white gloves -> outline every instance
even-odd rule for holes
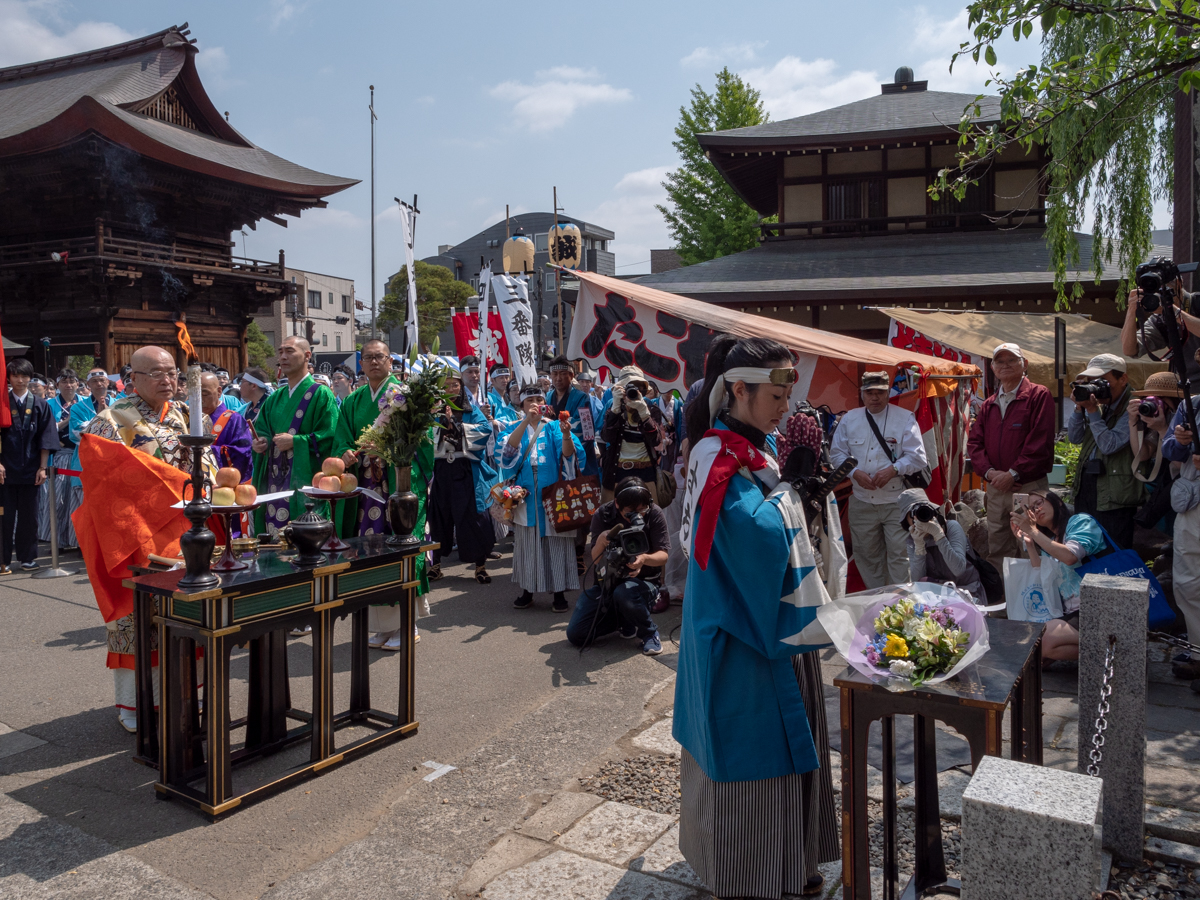
[[[639,421],[645,421],[650,415],[648,407],[644,399],[640,399],[626,404],[626,408],[632,410],[637,414]]]
[[[925,528],[925,533],[936,542],[939,541],[945,537],[945,533],[941,525],[935,520],[928,523],[923,523]]]
[[[935,543],[945,537],[944,529],[937,521],[923,522],[914,518],[909,530],[915,544],[918,555],[925,555],[925,537],[932,538]]]
[[[615,385],[612,390],[611,401],[611,405],[615,407],[619,406],[624,399],[625,393],[624,387],[620,385]]]

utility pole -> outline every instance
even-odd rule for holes
[[[560,284],[562,272],[555,270],[555,292],[557,305],[558,325],[558,340],[556,348],[556,353],[563,353],[564,338],[563,333],[563,309]],[[559,210],[557,202],[557,193],[556,186],[553,186],[553,217],[554,225],[548,246],[550,250],[550,261],[553,265],[556,261],[557,255],[555,249],[555,242],[558,236],[558,229],[557,214]]]
[[[373,100],[374,86],[370,85],[370,100],[369,107],[370,117],[371,167],[370,190],[371,242],[371,326],[370,331],[371,339],[377,339],[376,265],[375,210],[375,127],[377,117],[373,108]]]

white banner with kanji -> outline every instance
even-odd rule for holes
[[[535,343],[534,338],[534,322],[528,299],[528,285],[524,278],[516,278],[503,274],[493,274],[492,279],[492,292],[501,317],[508,345],[513,375],[521,386],[536,384],[537,380]]]

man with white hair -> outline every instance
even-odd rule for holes
[[[970,430],[967,448],[974,472],[987,481],[986,499],[989,561],[1002,573],[1004,557],[1021,557],[1021,548],[1009,525],[1015,494],[1048,490],[1047,476],[1053,466],[1055,429],[1054,399],[1046,387],[1032,382],[1026,377],[1027,361],[1016,343],[1001,343],[993,352],[991,367],[997,382],[996,391],[984,401]]]
[[[850,476],[853,484],[848,516],[853,545],[853,559],[867,589],[909,581],[909,568],[906,541],[908,535],[901,522],[898,500],[906,485],[904,478],[926,471],[928,466],[927,454],[914,413],[888,402],[891,380],[886,370],[863,373],[860,393],[865,404],[846,413],[837,427],[830,450],[831,465],[836,468],[850,456],[859,461]]]

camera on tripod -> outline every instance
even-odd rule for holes
[[[639,556],[650,552],[649,536],[646,532],[644,517],[640,514],[635,514],[630,521],[631,525],[615,527],[609,531],[609,540],[604,552],[602,577],[606,586],[620,581],[626,574],[632,561]]]
[[[1111,385],[1106,379],[1097,379],[1072,385],[1072,397],[1074,401],[1082,403],[1092,399],[1099,401],[1106,401],[1112,399]]]

